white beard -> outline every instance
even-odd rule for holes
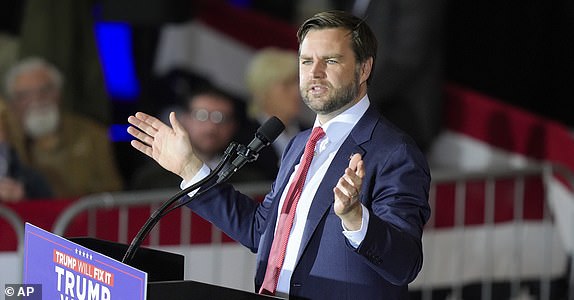
[[[60,113],[58,107],[55,105],[50,105],[48,106],[36,107],[32,107],[29,109],[24,117],[24,128],[27,134],[31,137],[36,138],[55,132],[58,126],[60,118]]]

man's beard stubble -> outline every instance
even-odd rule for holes
[[[354,80],[348,84],[342,87],[337,89],[333,89],[331,84],[328,82],[329,90],[334,92],[330,98],[325,101],[316,101],[314,102],[309,99],[307,86],[301,88],[300,92],[303,100],[306,105],[313,111],[318,114],[324,115],[332,113],[342,108],[346,105],[353,101],[357,96],[359,92],[359,88],[358,84],[359,78],[359,73],[355,72]]]

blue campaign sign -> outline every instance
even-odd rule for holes
[[[23,273],[23,284],[41,284],[43,299],[79,300],[90,299],[98,300],[146,299],[147,273],[137,269],[70,241],[30,224],[26,222],[25,229],[25,239]]]

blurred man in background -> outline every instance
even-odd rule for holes
[[[64,82],[61,73],[55,66],[40,58],[27,58],[18,63],[7,72],[5,84],[5,90],[9,104],[15,113],[16,121],[16,128],[12,143],[23,161],[38,170],[48,179],[56,197],[64,198],[81,196],[92,193],[122,190],[123,183],[116,166],[111,144],[105,127],[86,118],[61,109],[61,90]]]
[[[246,145],[248,141],[245,132],[239,133],[242,127],[241,117],[242,113],[238,102],[227,94],[210,84],[206,83],[200,86],[183,100],[184,111],[178,114],[179,119],[189,135],[189,139],[194,148],[195,154],[203,160],[210,169],[216,168],[229,144],[233,141]],[[134,189],[169,188],[179,185],[181,179],[176,175],[162,168],[152,161],[135,171],[130,187]],[[275,167],[253,164],[247,164],[230,179],[231,182],[249,182],[274,179],[267,176],[266,167],[271,168]]]
[[[5,104],[4,100],[0,98],[0,202],[16,202],[24,200],[37,199],[44,199],[51,198],[53,194],[47,180],[36,171],[22,164],[17,154],[10,143],[11,129],[10,115]]]
[[[278,117],[285,124],[285,129],[272,144],[274,151],[264,151],[255,163],[266,164],[270,173],[270,177],[275,179],[279,162],[285,148],[291,139],[304,128],[309,127],[302,124],[302,116],[305,112],[312,113],[303,103],[299,94],[298,77],[298,59],[296,51],[273,48],[264,48],[256,53],[248,66],[246,73],[246,83],[251,96],[249,104],[249,116],[260,125],[272,116]],[[271,166],[278,166],[272,169]]]

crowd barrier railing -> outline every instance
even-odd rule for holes
[[[535,299],[565,299],[574,300],[574,273],[571,263],[573,252],[572,241],[568,242],[568,235],[574,240],[574,200],[572,196],[574,177],[569,169],[553,164],[545,163],[519,168],[470,172],[433,170],[429,202],[433,212],[423,234],[424,260],[423,269],[411,287],[411,299],[519,299],[531,297]],[[79,234],[127,243],[154,210],[164,201],[176,193],[177,189],[106,193],[90,195],[82,198],[70,205],[58,216],[52,228],[53,233],[63,236],[73,236]],[[169,245],[185,246],[199,243],[214,245],[232,241],[217,229],[187,209],[182,209],[165,217],[152,232],[144,245],[154,246]],[[0,205],[0,216],[7,220],[17,233],[20,249],[23,241],[23,222],[17,215]],[[270,190],[271,183],[236,184],[237,189],[251,196],[260,197]],[[565,202],[571,208],[566,209],[553,199],[557,181],[568,190]],[[557,223],[570,219],[570,228],[558,228]],[[81,226],[88,229],[78,231]]]
[[[149,206],[151,211],[155,210],[162,203],[175,194],[180,191],[176,189],[161,189],[159,190],[120,192],[95,194],[80,198],[77,203],[67,208],[57,219],[52,229],[53,233],[63,236],[69,235],[68,230],[74,219],[83,213],[87,213],[87,235],[94,237],[98,236],[96,211],[117,209],[117,241],[121,243],[127,243],[130,232],[129,216],[130,212],[129,208],[136,206]],[[180,213],[179,240],[174,243],[177,244],[188,245],[192,243],[191,237],[192,219],[195,215],[186,209],[181,209]],[[258,182],[256,183],[247,183],[235,184],[234,187],[243,193],[256,198],[266,194],[270,190],[271,182]],[[151,231],[148,245],[153,246],[157,246],[161,244],[158,227],[162,224],[163,220]],[[221,233],[217,228],[212,226],[211,231],[211,238],[201,238],[200,241],[222,242]],[[175,220],[168,215],[164,218],[168,220]],[[142,216],[142,211],[139,211],[140,221]],[[173,239],[167,242],[174,245]],[[143,211],[143,216],[146,216],[147,211]],[[200,223],[204,227],[206,223]],[[140,222],[142,226],[144,222]]]
[[[23,249],[24,241],[24,223],[18,214],[11,209],[1,204],[0,205],[0,218],[4,220],[10,227],[13,231],[16,237],[18,246],[17,245],[17,250],[20,251]]]
[[[423,237],[424,257],[424,268],[411,287],[413,299],[574,299],[574,274],[571,267],[572,245],[574,226],[567,221],[574,216],[574,200],[571,193],[574,183],[572,173],[564,167],[551,164],[538,164],[515,169],[506,169],[471,172],[434,171],[429,200],[433,213],[425,229]],[[571,192],[563,199],[567,207],[562,213],[557,205],[555,189],[558,180]],[[560,222],[568,224],[569,228],[557,228]]]

